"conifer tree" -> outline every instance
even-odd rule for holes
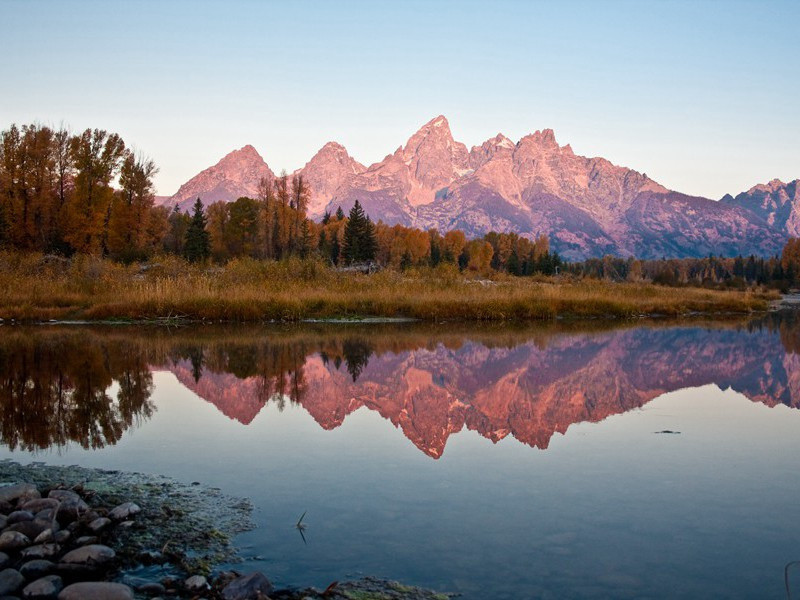
[[[201,261],[209,258],[210,250],[209,235],[206,229],[206,219],[201,201],[198,197],[194,205],[194,210],[191,221],[187,230],[184,246],[184,252],[187,259],[193,262]]]
[[[349,214],[349,218],[344,230],[343,251],[343,256],[346,264],[358,263],[372,261],[375,257],[377,246],[374,227],[369,219],[357,199]]]

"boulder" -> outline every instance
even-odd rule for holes
[[[70,585],[63,589],[58,596],[58,600],[133,600],[134,596],[131,588],[125,585],[117,583],[101,582],[83,582]]]
[[[101,517],[91,521],[88,525],[89,530],[90,530],[94,533],[98,533],[105,529],[111,524],[111,520],[105,517]]]
[[[61,578],[56,575],[49,575],[36,580],[24,587],[22,591],[22,597],[26,600],[56,600],[60,591],[63,589],[63,583]]]
[[[7,519],[7,523],[9,525],[25,521],[31,521],[34,519],[34,515],[32,512],[25,510],[19,510],[15,511],[8,515]]]
[[[37,499],[29,500],[20,506],[20,509],[29,511],[35,514],[46,509],[53,509],[57,508],[59,504],[59,500],[52,498],[41,498]]]
[[[222,593],[224,600],[257,600],[262,596],[269,596],[273,591],[273,586],[266,576],[259,572],[255,572],[250,574],[239,577],[228,584],[223,588]]]

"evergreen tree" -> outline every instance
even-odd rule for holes
[[[193,262],[201,261],[207,259],[210,254],[210,250],[209,235],[206,229],[206,219],[201,201],[198,197],[194,205],[194,210],[192,218],[186,233],[184,245],[184,252],[187,259]]]
[[[336,220],[339,221],[343,220],[345,217],[344,213],[341,207],[342,206],[339,206],[335,214]]]
[[[374,260],[377,249],[377,244],[374,227],[371,221],[365,214],[357,199],[349,214],[349,219],[345,227],[343,256],[346,264],[366,262]]]

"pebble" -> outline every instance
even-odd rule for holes
[[[61,578],[56,575],[51,575],[40,578],[23,588],[22,595],[25,600],[56,600],[59,593],[63,588],[63,583]]]
[[[123,584],[103,582],[82,582],[70,585],[63,589],[58,596],[58,600],[133,600],[134,596],[131,588]]]
[[[267,596],[273,592],[273,587],[270,581],[261,572],[255,572],[250,574],[239,577],[225,586],[222,592],[223,600],[250,600],[258,597],[258,592]]]
[[[6,569],[0,572],[0,596],[11,594],[18,590],[21,587],[25,580],[23,576],[15,569]]]
[[[5,551],[10,550],[12,551],[21,549],[30,545],[30,539],[22,533],[15,531],[6,531],[0,535],[0,551]]]

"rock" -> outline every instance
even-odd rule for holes
[[[4,569],[10,563],[10,559],[8,555],[2,552],[0,552],[0,569]]]
[[[31,499],[41,498],[41,495],[35,485],[28,483],[21,483],[13,485],[0,487],[0,502],[6,502],[10,503],[16,500],[18,503],[23,503]]]
[[[9,525],[26,521],[32,521],[34,518],[34,514],[29,511],[23,510],[19,510],[11,513],[7,518],[7,522]]]
[[[72,498],[71,497],[62,500],[57,512],[58,521],[63,524],[67,522],[74,521],[85,513],[89,511],[89,507],[80,497]]]
[[[141,593],[146,594],[153,596],[164,594],[166,592],[166,588],[162,584],[155,582],[149,582],[141,585],[137,586],[136,591]]]
[[[6,531],[0,535],[0,551],[9,551],[7,550],[15,551],[30,545],[30,539],[25,535],[17,531]]]
[[[61,551],[61,547],[57,544],[51,543],[43,544],[31,546],[22,551],[22,556],[27,559],[47,559],[55,557]]]
[[[22,594],[23,599],[30,600],[56,600],[60,591],[63,589],[63,583],[61,578],[56,575],[51,575],[40,578],[29,584],[23,589]]]
[[[99,582],[83,582],[70,585],[63,589],[58,596],[58,600],[134,600],[133,592],[130,587],[119,583]]]
[[[127,520],[119,523],[118,526],[120,528],[124,528],[126,529],[132,527],[135,523],[135,522],[131,520]]]
[[[273,592],[273,587],[270,581],[260,572],[255,572],[248,575],[241,576],[230,583],[222,590],[222,595],[225,600],[255,600],[259,598],[259,594],[267,596]]]
[[[79,546],[83,546],[95,544],[99,543],[99,538],[96,536],[81,536],[75,540],[75,544]]]
[[[57,513],[57,509],[53,508],[47,508],[35,513],[35,519],[42,520],[53,521]]]
[[[28,580],[32,581],[53,573],[57,566],[52,562],[48,560],[32,560],[25,563],[19,568],[20,573]]]
[[[18,590],[22,586],[25,581],[24,577],[15,569],[6,569],[0,572],[0,596],[11,594]]]
[[[136,504],[132,502],[126,502],[116,507],[110,511],[108,516],[113,520],[122,521],[127,519],[131,516],[141,512],[141,508]]]
[[[0,514],[0,530],[4,529],[7,525],[7,516],[2,514]]]
[[[190,577],[185,580],[184,585],[186,589],[192,592],[198,592],[208,589],[208,584],[206,578],[199,575],[195,575]]]
[[[31,540],[36,539],[41,533],[49,528],[51,523],[49,522],[33,520],[34,521],[22,521],[6,527],[6,531],[18,532],[23,534]]]
[[[48,492],[48,498],[57,500],[61,502],[69,500],[81,500],[80,496],[75,492],[71,490],[55,489]]]
[[[104,517],[99,518],[95,519],[88,524],[88,528],[94,533],[98,533],[107,527],[111,524],[111,520]]]
[[[63,530],[62,531],[58,531],[54,534],[53,539],[56,543],[63,544],[71,537],[70,531]]]
[[[62,557],[61,562],[67,564],[86,566],[99,566],[104,565],[112,561],[116,556],[114,550],[106,546],[97,544],[93,544],[78,548],[69,552]]]
[[[48,528],[40,534],[33,540],[35,544],[42,544],[53,541],[54,535],[52,529]]]
[[[46,509],[56,509],[59,505],[59,500],[52,498],[40,498],[36,499],[30,500],[21,505],[20,509],[29,511],[35,514]]]

